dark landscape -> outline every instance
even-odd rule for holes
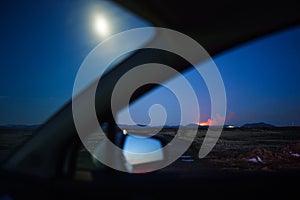
[[[196,137],[190,147],[178,161],[167,168],[173,169],[171,167],[177,168],[181,165],[188,169],[191,164],[195,169],[195,164],[204,169],[228,170],[231,171],[242,170],[253,171],[257,170],[262,171],[300,170],[300,127],[278,127],[224,128],[220,138],[211,152],[203,159],[198,159],[198,153],[201,146],[207,130],[206,128],[200,127]],[[9,155],[32,136],[34,127],[9,127],[1,127],[0,132],[0,161],[4,161]],[[167,127],[162,129],[160,133],[167,141],[171,141],[176,133],[176,128]],[[142,131],[140,128],[136,129],[131,127],[128,131],[133,133]],[[143,127],[143,131],[151,129]],[[189,133],[188,127],[185,133]],[[183,136],[182,140],[186,140]]]
[[[190,147],[178,161],[172,164],[169,168],[177,168],[181,165],[189,170],[195,169],[195,163],[205,170],[222,170],[235,171],[239,170],[254,171],[272,171],[295,170],[300,170],[300,127],[277,127],[262,123],[255,124],[249,124],[240,128],[224,128],[222,132],[221,136],[211,152],[204,159],[200,159],[197,157],[207,131],[207,127],[199,127],[197,135]],[[164,128],[160,134],[170,142],[176,134],[177,128]],[[132,129],[128,132],[139,132],[139,129]],[[186,129],[187,136],[190,129]],[[185,163],[184,165],[179,163]]]
[[[0,162],[1,162],[8,158],[10,154],[23,144],[25,142],[32,137],[32,135],[37,126],[33,126],[19,125],[16,126],[14,125],[10,126],[0,126]]]

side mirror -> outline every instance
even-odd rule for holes
[[[156,163],[161,161],[165,159],[165,154],[163,150],[164,142],[161,138],[155,137],[144,137],[133,135],[126,135],[123,147],[123,154],[127,163],[126,164],[126,168],[131,171],[135,173],[145,173],[151,171],[156,168],[155,167]]]

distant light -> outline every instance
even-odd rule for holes
[[[124,129],[123,132],[124,135],[128,135],[126,134],[128,133],[126,129]]]
[[[227,128],[234,128],[236,127],[232,125],[228,125]]]
[[[97,16],[95,19],[95,25],[94,23],[95,29],[97,32],[98,33],[102,36],[107,36],[109,33],[109,25],[105,17],[101,16]]]

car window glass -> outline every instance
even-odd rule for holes
[[[300,115],[298,103],[300,99],[299,85],[300,61],[298,54],[300,47],[300,28],[296,27],[288,30],[266,36],[237,47],[218,55],[213,58],[221,74],[225,87],[227,95],[227,112],[226,123],[237,126],[241,126],[247,123],[260,122],[269,123],[276,126],[300,126]],[[179,77],[175,77],[156,89],[148,93],[138,100],[130,105],[130,110],[132,117],[137,124],[150,124],[150,119],[148,113],[150,106],[157,104],[161,104],[166,111],[169,117],[165,125],[170,126],[174,126],[179,125],[177,113],[179,113],[178,103],[175,95],[165,87],[174,84],[184,92],[185,90],[180,83]],[[188,69],[183,74],[190,83],[194,90],[198,98],[201,115],[200,119],[194,119],[194,123],[204,123],[210,121],[210,99],[208,91],[204,82],[200,75],[194,69]],[[152,111],[157,124],[152,124],[158,126],[162,125],[161,115],[158,108],[157,112]],[[130,121],[122,117],[125,109],[118,114],[119,124],[126,124],[130,125]],[[203,63],[195,67],[199,68],[203,67],[207,63]],[[193,117],[193,110],[191,105],[190,115]],[[218,124],[217,116],[214,116],[217,120],[211,124]],[[188,96],[185,102],[180,103],[188,103]]]
[[[189,117],[193,120],[194,124],[188,124],[181,120],[181,110],[176,95],[163,86],[176,85],[184,94],[185,90],[177,77],[173,78],[140,98],[118,113],[118,123],[123,129],[136,127],[136,131],[158,127],[164,128],[159,133],[167,136],[174,136],[179,126],[199,125],[198,134],[187,154],[188,160],[192,162],[202,162],[198,157],[198,153],[203,141],[207,126],[218,126],[225,117],[224,129],[221,136],[213,150],[206,158],[220,168],[225,169],[253,169],[274,170],[289,169],[299,167],[298,160],[300,153],[300,137],[298,133],[300,124],[300,87],[300,59],[299,55],[300,47],[300,27],[296,27],[274,33],[231,49],[214,57],[214,61],[218,67],[224,82],[227,96],[227,116],[211,115],[211,105],[209,93],[203,80],[196,70],[191,68],[182,73],[192,86],[197,96],[199,104],[195,105],[190,104]],[[133,122],[125,117],[125,109],[129,109]],[[200,118],[195,118],[195,110],[196,106],[200,107]],[[200,68],[208,64],[204,62],[195,67]],[[189,96],[186,96],[185,102],[179,103],[189,104]]]
[[[114,34],[134,28],[149,26],[149,23],[128,11],[110,1],[51,1],[43,2],[35,1],[34,3],[24,2],[17,6],[12,2],[6,2],[2,4],[1,21],[2,26],[0,35],[1,51],[0,57],[1,61],[0,76],[0,125],[37,125],[43,123],[60,108],[71,99],[72,95],[73,86],[77,71],[87,55],[102,41]],[[136,41],[132,41],[137,46],[143,45],[143,43]],[[90,84],[92,79],[80,88],[84,88]],[[149,33],[149,39],[153,36]]]
[[[82,62],[92,49],[102,41],[114,34],[134,28],[150,26],[148,22],[110,1],[100,1],[92,0],[90,1],[46,1],[16,2],[10,1],[2,2],[0,15],[1,23],[0,41],[1,45],[0,90],[0,161],[4,160],[15,149],[31,137],[32,133],[36,129],[67,103],[71,100],[74,81],[78,70]],[[80,91],[94,80],[89,80],[76,91]],[[132,41],[137,47],[143,45],[144,41]],[[123,56],[113,63],[116,64],[126,57]],[[148,40],[153,36],[149,33]]]

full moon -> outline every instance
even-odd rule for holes
[[[106,19],[102,16],[97,16],[95,19],[95,29],[97,32],[98,33],[102,36],[107,36],[109,33],[109,26]]]

